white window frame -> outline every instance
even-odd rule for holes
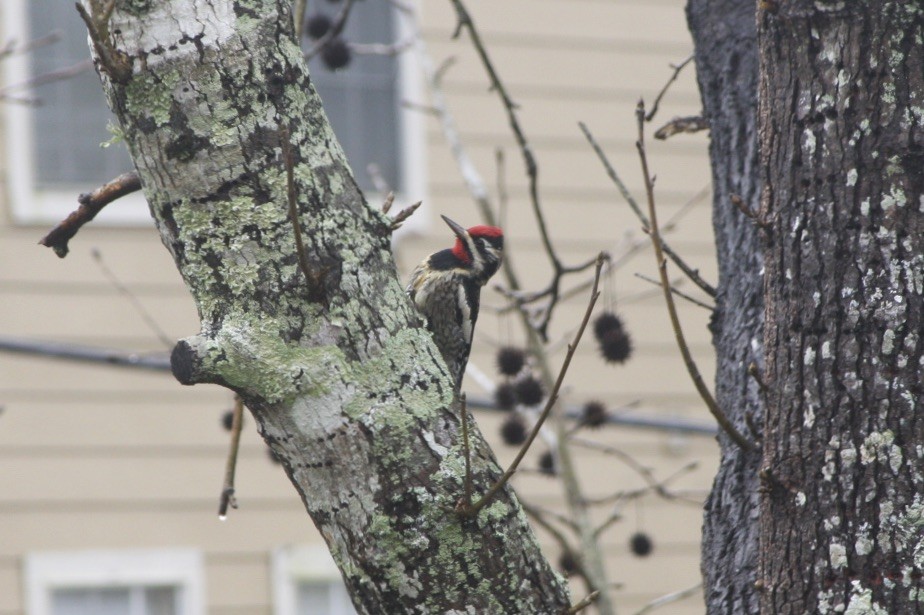
[[[205,613],[205,588],[202,554],[194,549],[154,549],[149,550],[107,550],[40,552],[26,554],[24,576],[27,615],[52,615],[52,594],[56,589],[129,587],[140,586],[177,586],[181,615],[201,615]]]
[[[426,193],[428,184],[428,167],[427,163],[425,114],[397,101],[403,147],[400,153],[402,157],[402,191],[396,192],[396,205],[403,207],[419,200],[423,203],[419,210],[406,221],[393,236],[396,240],[408,235],[419,234],[429,230],[429,199]],[[422,70],[415,45],[397,55],[400,84],[400,100],[414,103],[424,101],[424,90]],[[404,41],[422,34],[414,30],[410,21],[400,10],[394,9],[396,41]],[[422,19],[423,2],[412,0],[417,19]],[[375,195],[381,198],[385,195]]]
[[[274,615],[297,615],[297,590],[300,582],[343,585],[342,577],[326,546],[322,545],[288,545],[273,550],[271,558],[271,572]]]
[[[32,112],[28,105],[13,103],[2,104],[5,161],[6,165],[6,196],[12,221],[21,225],[56,224],[76,208],[78,194],[97,188],[93,185],[79,185],[52,190],[36,190],[33,162]],[[425,131],[423,114],[404,107],[396,100],[403,143],[402,156],[402,192],[396,195],[396,208],[418,200],[428,201],[424,193],[427,183],[425,145]],[[105,208],[94,220],[93,225],[120,226],[144,226],[152,223],[144,196],[139,192],[122,198],[116,206]],[[15,40],[23,42],[23,33],[28,32],[28,2],[35,0],[0,0],[0,24],[3,41]],[[417,60],[412,50],[408,50],[398,56],[401,89],[400,100],[421,101],[422,84]],[[15,54],[0,63],[3,84],[23,83],[30,77],[28,57],[24,54]],[[399,231],[403,234],[426,228],[425,217],[420,212],[408,220]],[[395,11],[397,40],[403,40],[409,35],[409,29],[399,11]],[[369,192],[367,196],[372,207],[378,207],[383,196]],[[364,169],[355,169],[355,173],[364,173]],[[73,10],[72,2],[65,7]]]

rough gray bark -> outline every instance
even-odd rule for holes
[[[715,310],[711,325],[716,356],[716,401],[742,433],[752,436],[745,425],[745,414],[751,414],[754,424],[761,425],[763,414],[762,396],[756,381],[747,374],[749,364],[763,365],[763,328],[762,266],[759,231],[755,223],[732,205],[731,194],[739,195],[748,208],[756,212],[760,196],[757,148],[757,50],[754,0],[690,0],[687,6],[688,23],[694,39],[696,65],[704,112],[710,126],[710,151],[713,191],[713,220],[719,272]],[[757,566],[757,493],[760,456],[740,449],[723,434],[719,438],[721,449],[720,465],[705,507],[701,561],[706,604],[708,613],[757,613],[759,597],[755,589]]]
[[[924,421],[921,417],[924,313],[924,5],[918,2],[872,0],[848,2],[793,0],[771,3],[759,14],[761,169],[766,186],[761,213],[770,226],[766,247],[767,367],[771,390],[767,411],[766,479],[761,500],[761,554],[762,612],[778,614],[827,613],[924,613]]]
[[[360,613],[560,613],[570,604],[565,583],[547,564],[512,492],[508,488],[474,520],[462,522],[452,511],[463,490],[464,467],[457,402],[449,377],[429,336],[421,328],[395,276],[387,220],[365,204],[325,117],[292,32],[289,2],[282,0],[119,0],[108,29],[112,38],[96,45],[97,59],[111,42],[129,69],[102,65],[103,85],[134,160],[158,228],[196,302],[201,320],[201,333],[180,342],[173,351],[173,371],[183,383],[216,382],[240,393],[327,541]],[[482,492],[500,473],[475,424],[471,425],[475,494]],[[288,179],[291,170],[309,271],[298,264],[293,225],[289,218]],[[287,140],[291,143],[291,166],[286,165]]]

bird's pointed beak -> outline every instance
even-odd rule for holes
[[[465,229],[460,225],[455,222],[444,215],[441,215],[441,217],[452,230],[458,238],[463,239],[467,234]]]

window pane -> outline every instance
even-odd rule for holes
[[[54,590],[52,594],[52,615],[128,615],[130,606],[129,588],[68,588]]]
[[[301,582],[297,584],[296,595],[296,615],[356,615],[356,612],[342,583],[338,580],[327,582]]]
[[[178,592],[176,587],[168,586],[162,586],[158,587],[147,587],[144,589],[145,601],[145,615],[177,615],[179,611],[177,603],[178,601]]]
[[[112,137],[107,128],[111,116],[95,71],[90,66],[74,77],[35,87],[35,93],[42,103],[32,109],[32,126],[34,142],[34,166],[38,188],[72,185],[97,185],[133,168],[124,145],[119,144],[103,149],[99,145]],[[61,34],[61,40],[35,49],[30,55],[31,75],[36,76],[71,67],[90,59],[86,31],[72,4],[48,0],[30,0],[29,5],[29,39],[37,39],[55,31]]]
[[[125,146],[119,143],[104,149],[99,144],[112,139],[107,127],[112,118],[94,70],[89,68],[75,77],[36,87],[35,93],[43,103],[33,109],[34,164],[37,188],[98,185],[132,168]],[[310,63],[312,79],[325,104],[325,109],[361,187],[366,191],[373,187],[366,167],[371,163],[377,165],[386,182],[394,189],[401,191],[401,157],[402,147],[399,113],[400,95],[398,62],[395,56],[354,55],[347,69],[333,73],[325,68],[319,56]],[[61,41],[40,47],[30,54],[31,75],[40,75],[76,65],[89,59],[85,29],[71,3],[61,3],[56,0],[29,0],[29,37],[34,39],[58,30],[62,36]],[[344,33],[346,40],[362,43],[393,43],[395,31],[392,8],[387,1],[356,3]],[[339,6],[320,7],[334,18]]]
[[[350,64],[344,69],[331,73],[317,55],[309,64],[312,80],[322,99],[326,113],[345,152],[360,186],[366,191],[373,186],[366,168],[371,163],[377,165],[386,182],[395,190],[401,191],[401,157],[402,147],[399,120],[400,89],[398,59],[394,56],[366,55],[353,54]],[[343,35],[348,42],[393,44],[395,32],[392,7],[387,1],[355,3]],[[321,6],[317,8],[328,13],[333,20],[336,16],[337,6],[329,7]]]
[[[178,588],[171,586],[136,587],[123,587],[71,588],[54,590],[52,594],[52,615],[178,615],[180,611],[178,604]],[[135,603],[133,608],[133,593]]]
[[[328,588],[326,584],[298,583],[296,601],[297,599],[296,611],[297,615],[331,615],[330,610],[331,606]]]

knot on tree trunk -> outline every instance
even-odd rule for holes
[[[284,339],[282,324],[270,318],[250,319],[245,316],[227,317],[220,329],[179,340],[171,354],[171,370],[181,384],[188,385],[204,383],[218,384],[230,388],[251,402],[263,404],[275,404],[293,399],[301,392],[312,396],[325,390],[332,380],[342,377],[349,368],[342,352],[336,345],[324,343],[308,346],[300,342]]]

